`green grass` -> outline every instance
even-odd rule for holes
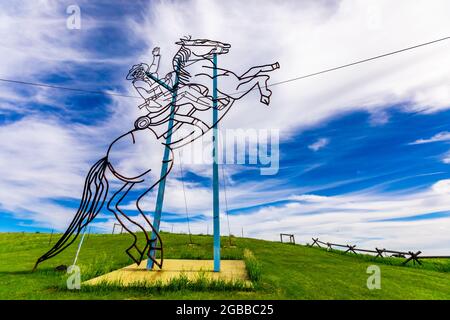
[[[140,292],[145,295],[149,293],[156,294],[181,291],[190,292],[212,292],[249,291],[253,290],[252,286],[249,286],[245,281],[239,280],[228,281],[222,280],[211,279],[201,274],[194,280],[189,279],[186,274],[181,274],[181,275],[167,282],[163,282],[159,280],[153,283],[143,282],[137,282],[127,286],[122,286],[120,282],[103,282],[94,286],[84,286],[81,288],[82,292],[98,293],[99,291],[108,292],[112,290],[125,292],[130,291]]]
[[[244,249],[243,255],[246,267],[250,280],[254,282],[258,282],[260,280],[261,276],[261,265],[252,252],[248,249]]]
[[[425,260],[423,266],[401,266],[402,259],[391,258],[381,259],[368,256],[349,254],[304,246],[284,244],[244,238],[233,238],[233,246],[228,246],[228,238],[222,238],[222,259],[244,259],[250,276],[254,283],[253,288],[245,287],[242,283],[210,282],[201,278],[195,281],[187,281],[183,276],[166,285],[162,284],[151,285],[141,284],[128,288],[117,285],[101,285],[94,288],[85,286],[80,290],[67,290],[65,285],[67,276],[64,272],[55,271],[55,267],[61,264],[69,265],[73,262],[78,241],[61,254],[41,264],[37,272],[31,273],[35,260],[50,247],[48,243],[50,234],[0,233],[0,299],[450,299],[450,260]],[[90,235],[85,241],[80,254],[78,264],[81,270],[82,280],[86,280],[132,263],[124,252],[130,242],[129,234],[120,235]],[[188,235],[162,233],[166,258],[212,259],[212,236],[193,236],[194,245],[189,245]],[[366,268],[374,263],[381,268],[381,290],[369,290],[366,286],[367,277]]]

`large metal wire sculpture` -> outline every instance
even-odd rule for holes
[[[111,143],[104,158],[100,159],[89,171],[85,181],[83,193],[78,211],[67,229],[54,246],[37,260],[33,270],[42,262],[55,256],[72,244],[81,232],[97,215],[102,209],[106,201],[108,209],[134,240],[125,251],[138,266],[146,255],[161,269],[163,262],[163,247],[161,237],[142,209],[142,199],[168,175],[173,165],[174,157],[173,150],[183,147],[202,136],[219,122],[230,109],[233,104],[254,89],[259,90],[261,103],[269,105],[272,92],[268,88],[269,73],[279,68],[278,62],[271,64],[252,67],[240,75],[228,70],[216,67],[214,56],[228,54],[231,45],[225,43],[204,39],[192,39],[188,36],[175,43],[180,46],[172,61],[173,70],[161,79],[158,75],[160,58],[160,48],[153,49],[153,60],[151,65],[141,63],[133,66],[126,77],[133,85],[145,102],[138,106],[147,113],[137,119],[132,130],[120,136]],[[161,160],[161,154],[168,151],[169,155],[168,160],[149,162],[139,166],[121,166],[121,161],[129,160],[131,164],[135,158],[123,153],[123,147],[129,147],[145,158],[151,153]],[[140,194],[136,201],[136,207],[141,221],[134,220],[119,207],[121,203],[133,188]],[[122,185],[107,202],[109,183],[106,174],[108,170]],[[217,99],[213,98],[211,91],[212,69],[219,82]],[[206,111],[214,107],[221,113],[214,123]],[[165,174],[155,178],[153,173],[164,165],[168,167]],[[145,238],[142,244],[132,227],[143,232]],[[159,261],[151,252],[160,251]],[[148,186],[144,188],[135,187],[144,183]],[[176,133],[177,139],[170,139]],[[155,236],[149,236],[149,230]]]

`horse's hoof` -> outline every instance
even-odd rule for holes
[[[268,96],[261,96],[260,102],[266,105],[269,105],[270,103],[270,97]]]
[[[274,62],[271,66],[273,71],[274,70],[279,69],[280,68],[280,64],[277,62],[275,64]]]

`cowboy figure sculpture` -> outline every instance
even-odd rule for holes
[[[95,163],[87,175],[80,205],[76,214],[65,232],[52,248],[37,260],[34,269],[42,262],[58,254],[73,243],[81,232],[97,215],[102,209],[105,203],[107,208],[130,235],[133,241],[125,251],[135,263],[139,264],[144,258],[148,258],[161,268],[163,259],[161,237],[142,208],[142,199],[165,178],[173,166],[174,156],[173,150],[181,148],[200,137],[217,124],[231,108],[235,102],[253,90],[259,90],[261,104],[269,105],[272,92],[268,88],[269,73],[281,67],[276,63],[252,67],[240,75],[226,69],[219,68],[214,62],[214,56],[227,54],[231,46],[225,43],[204,39],[192,39],[188,37],[176,42],[179,48],[172,61],[173,70],[161,79],[158,74],[160,58],[160,48],[153,49],[153,60],[151,65],[143,63],[133,66],[127,76],[144,101],[139,107],[147,113],[135,121],[133,129],[120,136],[111,143],[104,157]],[[135,203],[139,221],[124,213],[121,203],[131,192],[138,195]],[[114,179],[121,187],[108,198],[109,179]],[[169,152],[169,158],[165,163],[168,169],[165,175],[157,176],[164,162],[163,155],[167,148]],[[217,79],[217,98],[213,99],[211,86],[214,68]],[[217,108],[219,115],[216,122],[212,124],[210,108]],[[156,249],[161,252],[159,260],[152,254]],[[143,232],[143,237],[138,237],[136,230]]]

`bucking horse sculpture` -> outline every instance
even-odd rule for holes
[[[87,175],[80,205],[76,214],[66,231],[50,250],[40,257],[35,264],[34,269],[42,262],[57,255],[73,243],[81,232],[97,215],[107,202],[107,208],[130,234],[134,240],[125,252],[139,265],[145,255],[161,268],[162,264],[162,241],[158,232],[142,209],[142,199],[166,177],[172,167],[174,159],[173,150],[180,148],[200,137],[215,125],[211,120],[211,113],[207,111],[214,107],[219,110],[219,115],[216,123],[222,119],[236,101],[253,90],[259,90],[261,103],[269,105],[272,92],[268,88],[269,73],[279,68],[278,63],[252,67],[240,75],[215,65],[214,55],[221,55],[229,53],[230,45],[222,42],[203,39],[192,39],[188,37],[175,43],[180,47],[173,59],[173,70],[164,77],[158,76],[160,54],[158,47],[153,50],[153,60],[151,65],[143,63],[133,66],[127,76],[145,102],[139,106],[147,114],[137,119],[132,130],[120,136],[111,143],[104,157],[95,163]],[[119,205],[131,190],[139,195],[136,201],[136,207],[140,221],[133,220]],[[106,175],[109,171],[109,176],[117,180],[121,186],[108,200],[109,183]],[[166,147],[169,151],[167,175],[161,177],[154,174],[161,171],[163,155]],[[211,86],[214,68],[218,82],[217,98],[213,97]],[[132,229],[143,231],[145,239],[139,239]],[[151,252],[156,250],[161,250],[159,262]],[[149,159],[141,163],[135,159]]]

